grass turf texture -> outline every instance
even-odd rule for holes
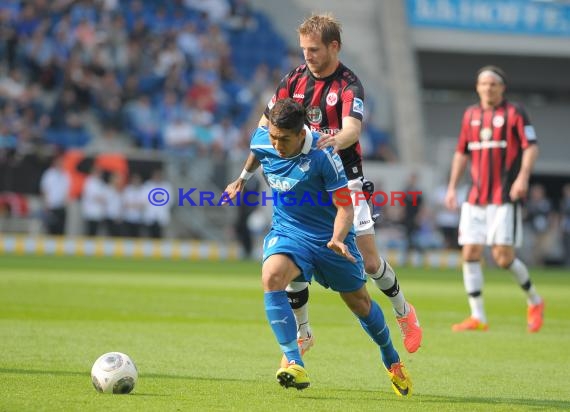
[[[414,302],[424,329],[424,342],[418,353],[411,355],[405,352],[387,299],[369,283],[369,291],[385,310],[395,343],[414,380],[415,395],[408,400],[395,397],[374,346],[337,295],[315,284],[311,288],[311,320],[318,342],[305,358],[313,387],[301,392],[281,389],[273,378],[281,355],[264,317],[258,262],[193,262],[149,260],[0,256],[0,411],[80,410],[85,411],[119,410],[124,411],[210,410],[265,411],[305,410],[318,411],[419,410],[423,411],[492,410],[570,410],[570,349],[569,272],[539,269],[532,272],[537,287],[547,301],[545,326],[539,334],[526,333],[525,301],[508,272],[486,270],[485,294],[490,326],[488,333],[453,334],[449,326],[467,316],[467,305],[459,271],[399,268],[399,278],[409,300]],[[105,395],[95,392],[90,381],[90,368],[97,357],[110,350],[128,353],[137,364],[140,376],[134,392],[129,395]]]

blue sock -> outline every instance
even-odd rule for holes
[[[385,321],[383,313],[381,309],[375,301],[371,301],[371,309],[369,315],[366,317],[358,317],[363,328],[369,335],[379,346],[383,362],[387,369],[390,369],[392,364],[400,361],[400,358],[391,341],[389,329]]]
[[[297,344],[297,332],[296,323],[293,312],[289,303],[287,295],[285,291],[264,292],[264,302],[266,314],[271,327],[276,338],[281,347],[281,349],[289,361],[293,361],[297,364],[304,366]]]

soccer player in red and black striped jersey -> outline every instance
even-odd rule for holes
[[[414,353],[420,346],[422,334],[414,307],[406,301],[393,269],[378,253],[375,242],[374,222],[367,202],[357,199],[356,193],[363,194],[363,184],[362,159],[359,140],[364,109],[364,93],[362,85],[357,76],[338,59],[341,48],[341,25],[331,14],[309,16],[298,28],[300,46],[303,52],[305,63],[294,69],[283,78],[259,122],[260,128],[269,125],[267,116],[275,101],[290,97],[305,106],[307,116],[305,122],[308,127],[321,133],[317,144],[319,148],[333,147],[340,155],[348,179],[354,206],[354,225],[357,237],[357,244],[364,261],[365,270],[379,288],[391,301],[402,333],[406,350]],[[302,354],[312,345],[313,339],[308,320],[308,282],[292,282],[287,289],[298,327],[298,340]],[[230,198],[243,189],[246,180],[260,164],[250,155],[240,177],[225,188]]]
[[[468,107],[464,112],[459,139],[452,163],[449,185],[445,201],[448,208],[457,209],[456,187],[470,159],[470,166],[472,185],[467,200],[461,207],[461,215],[459,227],[459,243],[462,247],[464,282],[472,315],[451,328],[455,331],[487,330],[488,326],[482,297],[483,275],[480,261],[485,245],[490,246],[493,258],[499,267],[510,270],[527,296],[527,328],[530,333],[539,331],[543,322],[544,301],[537,293],[531,281],[526,265],[515,256],[515,248],[522,244],[521,202],[527,195],[529,178],[538,154],[536,134],[523,107],[503,99],[507,81],[504,72],[496,66],[486,66],[478,70],[476,88],[480,100],[479,104]]]

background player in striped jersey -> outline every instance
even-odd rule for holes
[[[300,46],[304,55],[305,63],[297,67],[283,78],[259,122],[259,126],[268,126],[268,113],[278,99],[293,98],[305,107],[307,115],[305,122],[311,129],[322,134],[318,141],[318,148],[332,147],[341,157],[353,196],[354,212],[354,226],[356,231],[358,247],[363,257],[365,271],[383,293],[387,295],[393,306],[408,352],[415,352],[420,346],[422,334],[414,307],[406,301],[393,269],[378,253],[375,242],[374,224],[368,204],[364,201],[354,201],[354,193],[363,191],[362,159],[359,140],[364,109],[364,91],[358,77],[340,61],[338,56],[341,49],[341,25],[331,14],[309,16],[298,28]],[[309,325],[308,310],[308,282],[293,282],[286,288],[298,325],[298,341],[303,354],[313,343],[313,336]],[[225,189],[231,197],[243,189],[246,180],[260,164],[251,154],[240,177]]]
[[[486,66],[478,70],[476,88],[480,100],[479,104],[468,107],[464,112],[458,144],[452,162],[450,179],[445,201],[449,209],[457,208],[456,186],[466,167],[469,159],[472,184],[467,201],[462,205],[459,229],[459,244],[463,246],[463,278],[472,315],[451,328],[455,331],[487,330],[488,326],[482,297],[483,277],[480,260],[485,245],[491,246],[492,256],[499,267],[510,270],[527,296],[527,324],[529,333],[539,331],[543,323],[544,301],[537,293],[531,281],[527,267],[515,254],[515,248],[522,244],[521,202],[527,195],[530,175],[538,154],[538,147],[535,132],[523,108],[504,99],[506,80],[504,72],[496,66]]]

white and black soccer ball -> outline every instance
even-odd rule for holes
[[[130,357],[124,353],[116,352],[110,352],[102,355],[97,359],[93,365],[91,372],[91,376],[93,385],[97,391],[102,393],[127,394],[131,392],[134,388],[138,378],[138,372],[136,366]]]

